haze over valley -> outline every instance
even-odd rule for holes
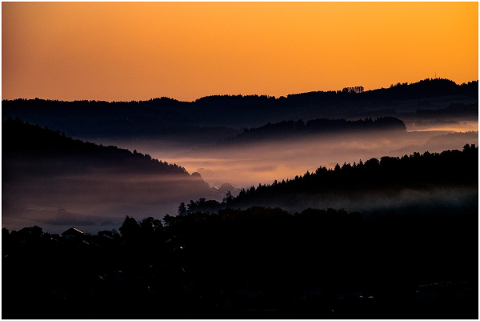
[[[477,97],[477,82],[459,85],[445,79],[427,79],[416,83],[392,85],[391,88],[369,91],[357,94],[344,91],[330,92],[316,92],[293,95],[283,98],[263,96],[210,96],[191,102],[182,102],[167,98],[136,102],[119,102],[113,103],[90,101],[65,102],[38,100],[3,101],[3,118],[18,117],[28,122],[64,132],[68,136],[106,146],[111,145],[148,154],[155,158],[185,167],[189,173],[199,172],[210,185],[218,187],[225,183],[229,183],[238,188],[290,178],[321,166],[334,167],[336,163],[351,163],[375,157],[408,155],[414,152],[438,152],[448,149],[460,149],[466,143],[478,144]],[[320,122],[324,119],[343,119],[360,125],[366,118],[375,120],[380,117],[393,117],[403,122],[402,130],[391,131],[388,126],[370,129],[365,126],[353,126],[342,128],[341,121],[336,128]],[[297,129],[295,135],[291,135],[298,124],[315,124],[316,120],[318,128],[307,133]],[[269,130],[270,136],[264,137]]]
[[[2,2],[2,319],[478,319],[478,2]]]

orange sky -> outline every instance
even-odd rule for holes
[[[213,94],[264,94],[276,96],[319,90],[339,90],[347,86],[362,85],[368,90],[387,86],[399,82],[414,82],[436,76],[462,83],[478,79],[478,2],[434,2],[399,2],[276,3],[207,3],[163,2],[132,3],[118,2],[97,3],[87,2],[18,3],[2,2],[2,99],[38,98],[68,100],[98,100],[117,101],[144,100],[164,96],[186,101]]]

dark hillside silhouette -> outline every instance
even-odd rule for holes
[[[18,118],[14,119],[8,118],[2,125],[3,137],[2,144],[3,158],[8,164],[10,158],[27,159],[35,159],[38,164],[42,159],[69,158],[72,162],[66,162],[60,167],[51,167],[52,173],[59,174],[63,171],[67,172],[84,170],[90,165],[97,167],[116,168],[129,171],[133,173],[138,172],[153,174],[176,175],[188,175],[185,169],[175,164],[170,164],[152,158],[147,154],[142,154],[134,150],[133,152],[113,146],[102,146],[68,137],[62,132],[42,128],[38,125],[34,126],[24,122]],[[4,178],[9,176],[9,172],[4,172]],[[79,167],[79,163],[83,164],[84,169]],[[46,172],[37,172],[42,175]],[[17,176],[23,173],[16,173]]]
[[[45,233],[37,226],[16,231],[2,230],[3,249],[2,318],[71,318],[74,310],[76,318],[150,319],[231,318],[287,318],[366,319],[476,318],[478,314],[478,238],[476,209],[453,212],[439,206],[434,216],[426,217],[417,212],[414,218],[393,219],[387,209],[381,214],[388,219],[382,221],[366,219],[361,213],[330,209],[309,209],[293,213],[277,208],[252,207],[244,210],[226,208],[215,214],[197,211],[184,216],[167,216],[161,221],[151,216],[140,220],[127,216],[117,231],[105,230],[93,235],[79,231],[68,235],[70,229],[59,235]]]
[[[285,208],[298,210],[325,202],[329,204],[337,204],[344,207],[365,207],[365,199],[370,199],[372,207],[375,202],[393,201],[392,206],[403,206],[402,193],[407,193],[407,199],[411,190],[418,194],[424,192],[426,196],[431,197],[446,191],[451,192],[455,190],[468,191],[465,195],[471,202],[478,193],[478,148],[473,145],[466,144],[462,151],[450,150],[439,153],[415,153],[409,156],[373,158],[365,161],[351,164],[336,165],[332,170],[321,166],[313,173],[307,172],[302,176],[297,176],[293,179],[255,187],[241,190],[238,196],[223,202],[191,201],[190,212],[199,211],[213,211],[226,207],[237,207],[244,208],[255,205],[262,206],[280,206]],[[448,197],[442,200],[448,203]],[[456,202],[455,197],[449,201]],[[421,197],[417,201],[422,202]]]
[[[2,135],[2,196],[4,225],[7,219],[17,220],[23,219],[57,225],[74,224],[97,226],[104,224],[113,225],[125,213],[129,213],[134,208],[151,214],[167,210],[168,206],[172,209],[182,200],[189,199],[188,195],[212,197],[211,189],[198,173],[189,174],[183,167],[154,159],[150,155],[118,148],[113,146],[102,146],[73,139],[58,131],[54,131],[25,123],[21,119],[9,119],[3,122]],[[70,212],[72,208],[79,212]]]

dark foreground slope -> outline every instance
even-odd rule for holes
[[[21,224],[21,219],[39,224],[88,226],[93,227],[103,225],[114,227],[119,225],[125,215],[140,209],[145,213],[151,215],[159,215],[172,211],[164,206],[176,204],[189,195],[197,197],[209,195],[209,187],[198,174],[191,175],[182,167],[153,159],[148,155],[117,148],[113,146],[105,147],[72,139],[61,133],[24,123],[20,120],[7,119],[3,124],[2,169],[2,193],[4,226],[11,224]]]
[[[360,214],[330,209],[324,210],[308,209],[299,213],[290,213],[278,208],[255,207],[245,210],[224,209],[215,214],[198,212],[176,217],[167,216],[163,223],[150,217],[139,222],[128,217],[119,229],[122,235],[107,230],[94,235],[79,235],[68,239],[64,236],[46,234],[38,227],[12,232],[3,230],[3,247],[2,318],[81,318],[181,319],[192,318],[288,318],[341,319],[364,318],[398,319],[443,318],[457,319],[478,317],[478,238],[476,209],[457,211],[440,211],[428,218],[419,213],[403,219],[368,220]],[[382,213],[388,219],[390,211]]]

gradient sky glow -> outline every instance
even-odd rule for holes
[[[96,100],[117,101],[144,100],[164,96],[186,101],[213,94],[263,94],[276,96],[319,90],[339,90],[347,86],[361,85],[367,89],[386,87],[398,82],[414,82],[436,76],[462,83],[478,79],[478,2],[403,2],[371,3],[352,2],[262,3],[240,2],[235,3],[133,2],[79,3],[3,2],[2,7],[2,99],[33,98],[68,100]]]

